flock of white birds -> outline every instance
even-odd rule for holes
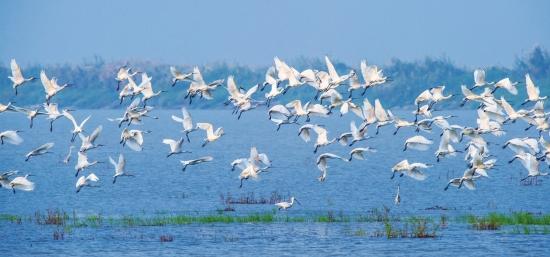
[[[275,56],[273,66],[267,70],[263,84],[257,84],[246,90],[237,84],[233,76],[229,76],[226,82],[227,98],[226,105],[232,104],[234,113],[239,120],[243,113],[263,105],[267,106],[269,119],[276,125],[278,131],[282,125],[298,124],[299,118],[308,123],[299,127],[298,134],[305,142],[311,141],[313,131],[316,136],[313,152],[336,142],[349,147],[373,137],[366,134],[369,127],[375,127],[377,135],[381,127],[393,124],[395,128],[394,135],[402,128],[410,127],[418,134],[405,140],[403,151],[427,151],[434,142],[423,136],[419,132],[431,132],[435,125],[440,131],[440,142],[435,154],[436,161],[463,153],[468,166],[461,177],[451,179],[446,186],[465,187],[471,190],[475,189],[475,180],[489,177],[488,173],[496,164],[496,159],[491,159],[488,143],[483,136],[487,134],[498,136],[505,134],[504,125],[520,120],[528,125],[527,130],[533,127],[539,131],[539,138],[522,137],[509,140],[502,146],[516,152],[513,160],[518,159],[528,171],[525,179],[549,174],[540,171],[539,166],[540,161],[550,162],[550,143],[545,140],[541,133],[549,130],[548,115],[544,110],[544,99],[528,74],[525,75],[525,85],[528,98],[521,104],[534,103],[532,109],[514,110],[504,97],[498,99],[492,94],[498,90],[505,90],[515,96],[518,92],[516,85],[520,82],[512,82],[508,77],[496,82],[486,82],[484,70],[478,69],[474,71],[474,84],[470,86],[462,85],[463,100],[461,107],[468,102],[477,102],[477,127],[467,127],[449,123],[451,116],[433,116],[434,107],[454,96],[444,94],[444,86],[433,87],[422,92],[415,100],[414,119],[406,120],[396,116],[389,110],[385,110],[380,101],[376,99],[373,106],[366,96],[361,105],[354,102],[353,93],[364,96],[368,89],[379,86],[390,81],[377,66],[361,61],[360,68],[362,80],[354,70],[344,75],[338,74],[329,58],[325,57],[327,71],[310,69],[299,71]],[[50,132],[56,120],[66,118],[73,124],[71,143],[80,137],[81,145],[78,151],[75,172],[77,179],[75,186],[77,194],[82,188],[98,186],[99,178],[94,173],[78,176],[99,161],[88,161],[87,152],[102,146],[96,142],[102,130],[101,125],[87,135],[85,126],[91,115],[79,122],[73,116],[70,109],[61,109],[51,100],[71,84],[59,85],[55,77],[49,78],[44,70],[39,74],[45,93],[45,104],[36,108],[15,107],[12,103],[0,104],[0,113],[11,111],[25,114],[30,121],[30,129],[36,116],[44,115],[50,123]],[[149,114],[154,109],[146,103],[165,91],[153,91],[152,79],[144,72],[138,72],[127,66],[121,66],[116,74],[118,96],[122,104],[127,97],[133,99],[120,118],[111,119],[121,128],[120,144],[136,151],[142,151],[145,135],[151,131],[129,129],[131,125],[141,124],[144,118],[159,119]],[[209,123],[194,123],[188,110],[183,106],[180,116],[172,115],[173,121],[181,124],[183,136],[178,139],[162,139],[169,148],[167,158],[184,152],[183,145],[193,131],[202,130],[205,134],[203,147],[220,139],[224,134],[224,130]],[[190,73],[183,73],[171,66],[172,87],[179,83],[188,83],[186,98],[191,105],[194,98],[211,100],[214,91],[223,86],[224,79],[206,82],[197,66]],[[271,167],[271,162],[266,154],[252,147],[250,155],[231,162],[232,169],[240,169],[240,188],[248,178],[256,178]],[[352,112],[361,120],[359,125],[352,120],[349,132],[331,138],[326,128],[321,124],[310,124],[310,116],[327,117],[337,108],[341,116]],[[350,149],[349,158],[330,153],[322,153],[317,157],[316,164],[321,173],[318,181],[326,180],[329,161],[339,160],[345,162],[365,159],[365,155],[377,151],[367,146]],[[12,190],[33,191],[36,184],[29,180],[29,175],[17,176],[18,171],[10,171],[0,174],[0,186]],[[427,177],[422,170],[433,166],[425,163],[411,163],[405,159],[391,168],[392,180],[396,174],[418,180],[423,180]],[[279,104],[271,106],[271,102],[288,91],[306,85],[311,86],[316,92],[312,102],[303,103],[299,100],[293,100],[285,105]],[[13,58],[11,64],[13,88],[17,96],[18,88],[34,80],[34,76],[25,78],[16,62]],[[109,161],[114,167],[113,184],[120,177],[132,177],[125,169],[126,161],[121,153],[116,161],[109,156]],[[0,143],[18,145],[23,141],[17,129],[0,132]],[[26,154],[26,161],[48,153],[55,144],[47,142]],[[214,160],[210,155],[199,158],[181,161],[183,172],[190,166]],[[289,209],[298,200],[294,196],[289,201],[275,204],[280,209]],[[465,138],[469,139],[463,152],[452,147]],[[270,88],[261,100],[253,99],[254,95],[268,87]],[[62,162],[69,164],[75,146],[70,146],[69,153]],[[336,89],[347,85],[348,96],[344,97]],[[400,204],[399,185],[394,204]],[[133,78],[141,73],[141,79],[139,85]],[[479,93],[474,92],[482,87]]]

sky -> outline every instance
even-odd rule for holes
[[[352,64],[366,58],[370,63],[385,64],[395,57],[409,61],[421,59],[427,56],[438,57],[445,56],[462,66],[477,67],[496,65],[511,67],[516,57],[527,52],[537,45],[550,49],[550,1],[474,0],[448,1],[426,0],[355,1],[239,0],[232,1],[196,0],[181,1],[105,0],[84,1],[66,0],[18,0],[0,2],[0,63],[6,65],[10,58],[16,58],[20,64],[80,63],[97,55],[108,61],[141,60],[174,64],[204,64],[221,61],[256,66],[269,65],[275,55],[287,60],[298,57],[321,57],[327,55],[334,59]]]

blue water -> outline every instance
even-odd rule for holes
[[[55,122],[53,134],[48,131],[49,123],[42,117],[37,118],[34,129],[28,129],[28,121],[22,114],[0,113],[0,131],[19,128],[25,141],[20,146],[0,145],[0,171],[18,169],[22,174],[31,173],[37,188],[32,192],[0,190],[0,213],[31,216],[37,211],[59,209],[84,215],[100,213],[104,216],[170,214],[208,214],[224,208],[220,195],[230,194],[236,196],[252,192],[257,196],[269,197],[272,192],[297,197],[301,203],[288,211],[288,215],[324,214],[331,210],[352,215],[387,206],[395,215],[446,215],[451,217],[469,213],[478,214],[516,211],[549,212],[547,179],[539,179],[537,186],[523,186],[518,181],[527,174],[519,162],[507,164],[514,154],[509,150],[502,150],[499,144],[513,137],[538,135],[535,130],[524,132],[522,121],[506,127],[508,133],[502,137],[487,136],[491,153],[497,156],[499,167],[489,172],[490,178],[477,181],[477,190],[443,189],[450,178],[461,176],[466,166],[461,154],[436,163],[434,153],[439,142],[439,130],[424,135],[436,142],[428,152],[402,151],[404,139],[415,134],[411,129],[401,129],[397,136],[392,136],[393,126],[384,127],[374,139],[357,143],[353,147],[374,146],[379,152],[367,155],[366,161],[354,160],[350,163],[329,160],[329,173],[325,182],[319,183],[312,142],[306,143],[297,136],[297,125],[283,126],[278,133],[263,111],[247,112],[239,121],[226,110],[190,110],[195,122],[212,122],[215,127],[222,126],[226,133],[221,139],[202,148],[203,131],[190,133],[191,143],[183,144],[185,149],[193,152],[165,158],[169,148],[161,142],[163,138],[180,138],[180,125],[170,120],[170,115],[180,115],[179,110],[154,110],[158,120],[145,119],[144,124],[132,127],[153,132],[145,135],[144,151],[135,152],[118,144],[121,129],[107,119],[121,116],[121,110],[80,110],[74,113],[78,122],[88,115],[93,115],[85,127],[90,132],[101,123],[105,127],[97,142],[107,146],[89,151],[88,158],[105,162],[87,169],[84,173],[94,172],[101,179],[99,188],[85,188],[76,195],[74,171],[76,156],[74,152],[69,166],[62,163],[70,144],[71,123],[64,118]],[[51,255],[148,256],[160,254],[249,255],[407,255],[430,256],[450,255],[454,250],[466,255],[495,256],[522,254],[537,256],[548,255],[549,236],[508,234],[495,231],[477,231],[469,229],[466,224],[450,224],[448,228],[439,231],[437,239],[392,239],[353,236],[348,232],[363,228],[371,232],[377,224],[334,223],[217,224],[156,227],[79,228],[58,242],[52,239],[52,229],[29,224],[16,225],[0,221],[0,245],[4,256]],[[252,145],[269,155],[274,167],[256,180],[244,181],[243,188],[239,188],[238,171],[231,171],[230,164],[233,159],[247,157]],[[425,172],[429,177],[424,181],[416,181],[406,177],[391,179],[391,166],[406,158],[413,162],[425,162],[435,165]],[[331,138],[349,130],[349,122],[356,117],[351,114],[343,117],[313,118],[311,122],[326,125]],[[108,156],[116,157],[122,152],[126,156],[128,172],[137,176],[120,178],[112,185],[113,168],[108,162]],[[56,142],[51,155],[38,156],[25,163],[25,154],[32,149],[47,142]],[[453,111],[460,117],[450,120],[451,124],[474,125],[476,117],[474,111]],[[233,205],[237,214],[270,211],[274,209],[272,205]],[[207,155],[214,156],[214,161],[190,167],[183,173],[179,160],[192,159]],[[319,153],[330,152],[346,156],[352,148],[334,144],[320,149]],[[393,202],[398,183],[401,188],[401,206],[395,207]],[[174,242],[159,243],[161,234],[173,234]],[[448,211],[425,210],[434,206],[444,206]],[[404,111],[395,113],[401,116],[410,115]],[[81,146],[78,138],[75,147]],[[368,133],[374,136],[374,128]]]

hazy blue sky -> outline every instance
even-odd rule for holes
[[[160,62],[202,64],[217,61],[229,61],[243,64],[262,65],[270,63],[275,55],[288,59],[299,56],[320,57],[326,54],[349,63],[354,63],[365,57],[372,63],[386,63],[393,57],[410,60],[431,56],[447,56],[459,64],[471,66],[500,65],[510,66],[516,56],[538,44],[547,48],[550,44],[550,1],[504,1],[500,0],[436,1],[304,1],[288,0],[266,1],[214,1],[210,0],[176,1],[127,1],[99,0],[89,1],[57,0],[48,1],[34,0],[0,1],[0,62],[5,64],[14,56],[21,64],[38,63],[78,62],[97,54],[108,60],[146,59]]]

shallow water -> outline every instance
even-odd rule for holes
[[[499,168],[490,172],[490,178],[477,181],[477,190],[443,189],[450,178],[460,176],[466,167],[462,155],[445,158],[436,164],[434,153],[439,141],[439,132],[424,134],[436,142],[427,152],[402,151],[404,139],[415,133],[410,129],[401,129],[396,137],[392,135],[393,127],[382,127],[379,135],[370,140],[357,143],[353,146],[374,146],[379,152],[368,155],[365,161],[354,160],[350,163],[329,160],[329,173],[325,182],[319,183],[312,143],[305,143],[297,135],[297,125],[284,126],[277,132],[265,113],[257,111],[245,113],[239,121],[226,110],[191,110],[195,122],[205,121],[224,128],[226,135],[216,142],[201,147],[203,131],[191,133],[191,143],[184,144],[184,148],[193,152],[165,158],[169,147],[161,143],[163,138],[179,138],[181,128],[169,118],[172,114],[180,115],[178,110],[155,110],[153,114],[159,116],[159,120],[145,120],[143,125],[132,127],[153,132],[145,135],[144,151],[135,152],[118,144],[121,129],[106,118],[121,116],[121,110],[78,110],[74,116],[80,121],[88,115],[93,115],[86,127],[89,132],[102,123],[104,128],[98,142],[107,146],[89,152],[88,159],[104,161],[82,173],[95,172],[101,179],[99,188],[85,188],[76,195],[74,185],[76,181],[74,175],[75,153],[69,166],[62,163],[70,144],[70,122],[64,119],[57,120],[51,134],[43,117],[38,118],[33,129],[28,129],[28,121],[22,114],[0,113],[0,130],[20,129],[25,140],[20,146],[0,145],[0,171],[18,169],[22,174],[31,173],[36,184],[36,191],[12,193],[4,189],[0,191],[0,213],[31,216],[37,211],[60,209],[80,215],[101,214],[105,216],[171,214],[204,215],[225,207],[219,195],[239,196],[250,193],[269,198],[273,191],[285,196],[295,196],[302,202],[286,212],[290,215],[325,214],[329,211],[342,212],[351,215],[368,212],[374,208],[391,207],[391,214],[403,216],[440,215],[455,217],[465,214],[479,214],[516,211],[549,212],[547,179],[539,179],[537,186],[523,186],[518,181],[527,174],[519,162],[508,164],[513,155],[512,151],[500,149],[501,143],[513,137],[539,135],[534,131],[523,132],[525,125],[521,122],[506,127],[507,134],[499,138],[489,136],[491,154],[497,155]],[[147,256],[159,254],[254,255],[407,255],[430,256],[448,255],[458,249],[466,255],[501,255],[524,254],[539,256],[550,254],[545,246],[550,238],[544,235],[521,235],[490,231],[476,231],[468,228],[467,224],[449,224],[448,228],[440,230],[436,239],[390,239],[368,236],[354,236],[349,233],[363,227],[368,233],[383,228],[378,224],[352,222],[348,223],[194,224],[181,226],[77,228],[60,241],[52,240],[53,227],[0,222],[0,246],[8,256],[51,254],[56,255]],[[243,188],[239,189],[238,171],[230,171],[231,160],[248,156],[251,145],[270,156],[274,167],[257,180],[244,181]],[[424,181],[415,181],[406,177],[391,179],[391,166],[405,158],[435,165],[426,171],[428,178]],[[312,119],[312,123],[325,124],[331,138],[349,130],[349,123],[354,115],[335,116],[328,119]],[[127,171],[137,176],[119,178],[116,184],[111,183],[113,172],[107,156],[117,157],[121,151],[127,159]],[[56,142],[52,155],[34,157],[28,162],[24,162],[26,152],[46,142]],[[232,205],[238,214],[272,211],[273,205]],[[179,161],[206,155],[214,156],[214,161],[190,167],[183,173]],[[454,111],[459,117],[451,120],[450,124],[475,125],[475,111]],[[335,144],[320,149],[319,153],[330,152],[347,156],[351,148]],[[393,201],[398,183],[401,188],[401,205],[395,208]],[[165,234],[174,235],[174,242],[160,243],[159,236]],[[425,210],[435,206],[442,206],[450,210]],[[396,112],[398,116],[411,117],[406,112]]]

